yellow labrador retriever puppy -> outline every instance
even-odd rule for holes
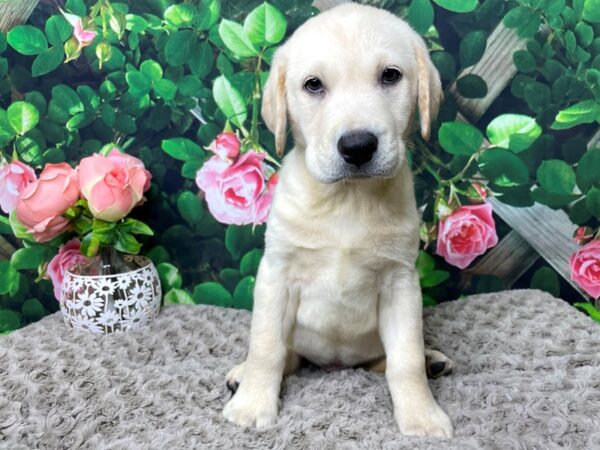
[[[437,112],[441,96],[439,75],[432,64],[423,40],[403,21],[386,11],[355,4],[342,4],[309,20],[276,52],[265,89],[262,114],[268,128],[275,134],[278,152],[283,150],[287,121],[294,135],[295,147],[285,159],[267,227],[265,255],[260,264],[254,295],[254,309],[247,360],[228,374],[228,384],[240,383],[236,393],[224,408],[224,417],[240,425],[263,427],[276,421],[282,376],[298,368],[300,356],[322,366],[352,366],[385,361],[385,370],[400,431],[408,435],[450,437],[453,431],[450,420],[433,398],[426,375],[422,320],[422,301],[415,263],[418,252],[418,218],[405,142],[412,130],[413,117],[418,106],[422,136],[429,137],[431,120]]]

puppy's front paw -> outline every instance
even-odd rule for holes
[[[453,427],[448,415],[435,403],[425,411],[424,408],[416,408],[412,410],[405,409],[404,413],[397,414],[397,420],[401,433],[409,436],[451,438],[453,435]]]
[[[234,396],[226,405],[223,411],[224,417],[228,420],[239,425],[250,427],[255,425],[259,429],[273,424],[276,420],[278,411],[278,400],[276,395],[271,395],[260,392],[249,391],[248,389],[244,389],[242,384]]]

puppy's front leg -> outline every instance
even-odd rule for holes
[[[254,304],[248,356],[244,364],[244,374],[237,392],[224,408],[223,414],[229,420],[240,425],[247,426],[255,425],[259,428],[272,424],[277,417],[279,393],[286,359],[286,341],[295,315],[296,301],[289,296],[283,275],[270,264],[268,252],[261,262],[254,291]]]
[[[418,276],[414,270],[399,269],[390,275],[381,292],[378,315],[380,336],[384,347],[387,359],[386,373],[394,407],[396,420],[402,433],[406,435],[446,437],[451,437],[453,432],[451,421],[446,414],[438,405],[433,397],[426,378],[422,321],[422,302]]]

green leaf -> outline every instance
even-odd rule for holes
[[[530,8],[522,6],[511,9],[504,17],[503,24],[509,28],[516,28],[518,36],[523,38],[532,37],[537,32],[541,25],[541,19],[538,13]]]
[[[30,25],[18,25],[10,30],[7,36],[7,41],[15,50],[24,55],[38,55],[45,51],[48,47],[48,43],[44,34],[40,29]]]
[[[264,254],[264,250],[260,249],[253,249],[242,257],[240,264],[240,272],[242,276],[252,275],[255,276],[258,270],[259,265],[262,258]]]
[[[190,294],[186,290],[180,289],[171,289],[166,293],[164,297],[164,301],[165,305],[187,304],[191,305],[195,304],[194,300]]]
[[[531,280],[530,285],[530,289],[538,289],[549,293],[555,297],[560,297],[560,289],[559,280],[554,270],[548,267],[542,267],[535,272]]]
[[[569,107],[563,110],[559,111],[551,128],[557,130],[561,130],[571,128],[579,124],[590,123],[600,120],[600,104],[594,100],[584,100]]]
[[[38,299],[34,298],[30,298],[23,303],[21,311],[25,319],[31,322],[39,320],[45,316],[46,314],[45,310],[42,304]]]
[[[51,248],[44,246],[34,246],[32,247],[20,248],[13,253],[11,257],[11,264],[15,270],[33,269],[37,269],[39,265],[48,260],[52,252]]]
[[[206,42],[201,42],[197,47],[197,48],[193,55],[188,62],[190,69],[195,76],[201,78],[205,77],[212,70],[214,63],[214,59],[213,48]]]
[[[570,203],[578,198],[578,195],[562,194],[558,194],[546,191],[544,188],[539,187],[532,192],[532,196],[535,201],[555,209],[563,208]]]
[[[435,262],[434,258],[423,250],[419,250],[419,252],[416,264],[417,271],[420,279],[421,279],[427,276],[427,274],[433,271],[435,267]]]
[[[258,55],[258,51],[250,39],[247,33],[241,25],[230,20],[223,19],[218,30],[221,38],[228,49],[240,58],[249,57],[253,57]]]
[[[66,9],[76,15],[82,17],[86,15],[87,9],[84,0],[67,0],[65,4]]]
[[[53,46],[57,46],[62,47],[65,41],[70,38],[73,32],[73,28],[65,18],[64,16],[60,15],[55,15],[50,17],[47,21],[45,25],[45,32],[49,42]]]
[[[122,223],[117,224],[116,228],[121,232],[127,232],[133,234],[151,236],[155,235],[153,231],[148,225],[141,221],[132,218],[128,218]],[[115,224],[108,223],[109,227],[110,226]],[[97,219],[95,223],[99,222]]]
[[[32,241],[34,240],[31,234],[27,229],[26,225],[21,224],[16,216],[16,210],[13,210],[9,215],[9,223],[11,227],[13,235],[20,239],[26,239]]]
[[[164,14],[165,20],[171,25],[177,27],[183,27],[191,25],[193,21],[196,12],[196,8],[192,5],[184,3],[185,4],[176,4],[171,6],[167,8]]]
[[[567,195],[572,194],[576,184],[576,176],[572,167],[562,160],[545,160],[538,168],[536,174],[538,181],[543,189],[549,193]]]
[[[287,24],[285,17],[280,11],[269,3],[265,2],[255,8],[246,18],[244,22],[243,28],[252,43],[259,46],[271,45],[279,43],[285,35]],[[235,50],[231,49],[223,37],[223,35],[220,35],[226,44],[234,53],[238,54]],[[221,29],[218,30],[221,34]]]
[[[0,147],[5,145],[9,143],[15,136],[16,132],[13,127],[9,123],[6,111],[0,108]]]
[[[484,54],[486,48],[487,38],[486,33],[482,31],[473,31],[466,34],[461,41],[459,48],[459,56],[462,67],[468,67],[478,62]]]
[[[166,78],[156,81],[154,85],[154,91],[157,96],[162,98],[168,101],[174,99],[177,92],[177,86],[174,82]]]
[[[147,252],[146,256],[152,260],[155,265],[157,265],[163,262],[167,262],[170,260],[170,256],[168,252],[165,247],[161,245],[157,245]]]
[[[433,24],[434,16],[434,10],[430,0],[412,0],[405,19],[419,34],[425,34]]]
[[[600,310],[596,309],[596,308],[592,303],[588,302],[577,302],[579,303],[574,303],[574,306],[586,312],[590,317],[592,319],[595,321],[600,323]]]
[[[476,9],[478,5],[478,0],[432,0],[437,4],[443,8],[453,12],[461,13],[465,13],[470,12]]]
[[[255,277],[251,276],[246,276],[240,281],[234,291],[233,298],[233,305],[235,308],[242,309],[252,310],[253,304],[253,294],[255,283]]]
[[[523,151],[529,148],[534,141],[541,135],[542,130],[534,118],[528,116],[517,114],[503,114],[492,120],[486,129],[486,133],[491,143],[496,146],[509,149],[516,153]]]
[[[590,213],[597,217],[595,218],[600,218],[600,189],[596,187],[592,187],[586,194],[586,206]]]
[[[480,170],[485,177],[493,183],[505,187],[516,186],[524,184],[529,180],[529,172],[528,168],[522,160],[512,152],[508,150],[492,148],[485,151],[480,155],[478,161]]]
[[[187,97],[192,96],[198,96],[199,92],[203,87],[201,80],[197,76],[191,75],[186,75],[177,81],[177,87],[181,94]]]
[[[221,75],[215,79],[213,87],[213,96],[219,108],[226,118],[239,127],[242,127],[247,117],[247,107],[244,99],[238,89],[234,87],[231,83],[225,76]]]
[[[194,302],[198,304],[206,304],[227,307],[231,307],[233,304],[233,298],[230,292],[225,289],[220,283],[214,282],[206,282],[197,285],[194,290],[193,295]]]
[[[62,84],[52,88],[52,99],[55,103],[56,107],[72,116],[76,114],[84,111],[84,105],[76,92],[68,86]]]
[[[0,309],[0,334],[15,330],[21,327],[21,319],[18,313],[14,311],[7,309]]]
[[[161,146],[164,151],[172,157],[181,161],[200,160],[204,159],[204,150],[198,145],[192,141],[186,138],[173,138],[171,139],[163,140]]]
[[[220,7],[219,0],[202,0],[199,5],[199,11],[197,15],[194,25],[199,31],[207,30],[213,27],[217,23],[220,13]]]
[[[427,288],[437,286],[445,281],[450,278],[450,273],[446,271],[437,270],[433,270],[426,275],[421,281],[421,288]]]
[[[600,183],[600,148],[592,148],[585,152],[578,164],[576,169],[577,183],[581,190],[585,192],[594,184]]]
[[[179,196],[177,200],[177,206],[181,215],[192,228],[198,225],[204,216],[204,212],[202,205],[198,196],[189,191],[184,191]]]
[[[461,122],[446,122],[439,128],[438,138],[441,146],[448,152],[452,154],[469,156],[476,152],[481,147],[484,138],[481,132],[475,127],[469,124]]]
[[[463,97],[470,98],[482,98],[486,96],[488,91],[487,89],[487,85],[483,79],[479,76],[474,74],[468,74],[460,77],[456,82],[456,86],[458,91]]]
[[[0,214],[0,234],[12,234],[12,229],[10,225],[9,218],[6,216]]]
[[[225,245],[227,249],[233,257],[236,260],[240,259],[244,254],[252,249],[256,246],[257,237],[253,232],[251,226],[239,226],[231,225],[226,229],[225,241]]]
[[[19,288],[20,281],[19,274],[15,268],[11,265],[10,261],[0,261],[0,295],[15,295]]]
[[[116,243],[114,244],[116,249],[119,251],[130,254],[138,254],[141,249],[142,244],[138,242],[136,238],[132,234],[119,232],[118,235]]]
[[[584,20],[593,23],[600,23],[600,0],[584,0],[584,4],[582,16]]]
[[[18,134],[22,135],[35,127],[39,122],[39,112],[35,106],[27,102],[19,101],[11,104],[7,111],[7,120],[10,125]]]
[[[219,273],[219,279],[222,283],[224,287],[230,291],[233,291],[241,279],[241,275],[239,271],[235,269],[229,268],[223,268]]]
[[[518,50],[512,54],[514,65],[519,71],[525,73],[529,73],[534,72],[537,68],[537,63],[532,53],[526,50]]]
[[[456,63],[453,55],[448,52],[442,51],[436,51],[431,53],[431,58],[433,63],[437,69],[440,74],[441,79],[446,81],[453,80],[456,75]]]
[[[180,272],[178,268],[172,264],[167,262],[163,262],[156,266],[160,279],[163,291],[168,291],[174,288],[181,288],[182,284],[182,277]]]
[[[32,76],[36,77],[41,76],[53,71],[60,66],[63,62],[64,54],[64,50],[60,46],[55,46],[45,51],[36,57],[32,65]]]
[[[129,92],[135,97],[141,97],[148,93],[152,86],[152,81],[143,73],[139,71],[133,70],[126,73],[126,80],[129,87]]]
[[[6,50],[7,46],[6,37],[4,33],[0,32],[0,54],[4,52]]]
[[[160,80],[163,76],[163,70],[159,63],[151,59],[147,59],[140,66],[140,72],[145,75],[147,79],[153,82]]]
[[[170,35],[165,46],[165,56],[168,64],[175,67],[182,66],[192,58],[196,49],[198,39],[196,33],[191,30],[183,30],[181,31],[177,31]]]
[[[16,139],[15,145],[18,153],[23,160],[28,163],[36,166],[42,164],[42,154],[43,150],[37,140],[26,136],[21,136]]]

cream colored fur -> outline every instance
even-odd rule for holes
[[[283,150],[287,123],[291,126],[296,146],[284,160],[267,228],[265,254],[258,272],[248,358],[228,375],[240,381],[239,389],[223,410],[226,418],[241,425],[262,427],[273,423],[276,417],[282,375],[297,368],[300,355],[317,364],[354,366],[387,358],[385,369],[400,431],[408,435],[451,437],[452,423],[433,398],[426,379],[422,321],[422,303],[415,263],[418,252],[418,219],[410,169],[406,159],[405,140],[411,133],[414,113],[418,107],[422,134],[428,138],[431,119],[436,115],[441,95],[440,82],[423,41],[405,22],[382,10],[346,3],[308,20],[276,53],[264,94],[263,119],[276,136],[278,151]],[[336,145],[343,132],[364,128],[376,134],[380,143],[372,161],[359,169],[350,166],[339,156]],[[381,71],[387,67],[397,68],[404,76],[397,85],[385,87],[380,84]],[[319,77],[325,86],[325,94],[315,96],[302,88],[307,77]]]

